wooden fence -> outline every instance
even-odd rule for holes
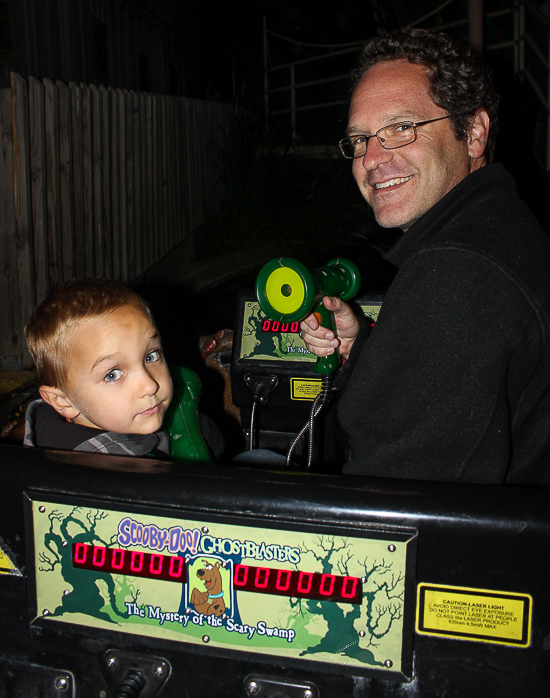
[[[18,370],[30,364],[22,330],[39,297],[55,282],[87,276],[102,276],[130,283],[187,238],[215,208],[219,196],[212,142],[229,123],[233,111],[230,105],[96,86],[30,78],[28,83],[13,72],[11,88],[0,89],[0,369]]]

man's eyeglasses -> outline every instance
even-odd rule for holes
[[[415,123],[408,121],[398,123],[383,127],[371,136],[363,135],[358,135],[344,138],[339,141],[339,147],[344,157],[348,159],[356,159],[364,156],[366,152],[369,139],[373,137],[377,138],[384,149],[396,149],[412,143],[417,139],[417,127],[452,117],[457,115],[446,115],[446,116]]]

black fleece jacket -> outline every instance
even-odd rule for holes
[[[402,478],[483,483],[550,483],[550,241],[518,195],[512,178],[500,164],[480,168],[462,181],[404,234],[386,257],[400,268],[383,302],[378,320],[365,342],[357,338],[341,378],[347,384],[338,409],[339,420],[351,438],[353,454],[344,468],[345,473]]]

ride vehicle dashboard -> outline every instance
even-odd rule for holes
[[[544,556],[549,547],[550,512],[548,492],[541,489],[426,483],[256,470],[228,465],[208,466],[1,446],[2,504],[0,511],[0,696],[154,696],[198,698],[207,693],[217,696],[364,698],[372,696],[543,696],[550,682],[550,605]]]

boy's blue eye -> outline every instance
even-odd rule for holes
[[[149,353],[146,358],[146,363],[150,363],[155,362],[159,360],[161,355],[161,351],[159,350],[154,350]]]
[[[104,376],[104,380],[108,382],[114,382],[120,379],[121,378],[123,374],[121,370],[117,369],[114,369]]]

